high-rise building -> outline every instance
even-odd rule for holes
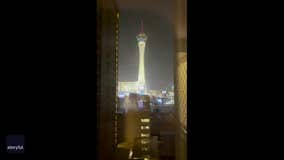
[[[145,49],[147,38],[146,33],[145,35],[143,27],[143,23],[141,20],[141,32],[137,35],[137,39],[139,51],[139,61],[138,76],[138,80],[135,82],[119,82],[119,86],[118,88],[119,92],[124,93],[137,93],[142,95],[147,93],[146,85],[145,70]]]
[[[137,116],[138,124],[137,122],[138,130],[138,135],[135,140],[136,142],[134,147],[133,145],[133,159],[138,158],[150,159],[150,157],[152,157],[151,138],[151,126],[150,128],[151,120],[150,100],[150,97],[146,95],[143,95],[139,97],[138,101],[141,102],[141,106],[142,107],[138,108]]]
[[[146,89],[145,72],[145,65],[144,67],[145,62],[144,57],[145,59],[145,49],[147,38],[147,37],[143,30],[143,22],[141,22],[141,33],[137,36],[137,40],[139,49],[139,64],[138,81],[138,93],[142,94],[146,93]]]
[[[176,160],[183,160],[187,159],[187,102],[187,4],[186,6],[187,0],[176,0],[175,7],[175,27],[174,25],[175,31],[175,77],[175,85],[174,89],[176,112],[176,119],[178,120],[177,124],[176,141],[175,139],[176,147]]]
[[[96,73],[97,81],[96,85],[97,91],[96,96],[97,124],[97,143],[96,147],[97,152],[98,160],[109,160],[114,159],[115,148],[117,143],[117,125],[116,121],[117,119],[116,115],[117,103],[117,91],[118,69],[118,43],[119,15],[115,0],[97,0],[97,18],[96,16],[97,23],[97,29],[96,33],[97,47],[96,58],[97,62]]]

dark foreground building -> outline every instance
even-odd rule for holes
[[[174,24],[175,32],[175,77],[175,106],[176,111],[175,118],[177,121],[175,145],[176,143],[176,157],[175,155],[176,160],[186,160],[188,155],[187,150],[188,146],[187,141],[187,130],[188,132],[187,123],[187,101],[188,97],[187,96],[187,4],[187,0],[175,0],[175,26]]]
[[[97,111],[97,143],[96,145],[98,160],[114,160],[114,155],[115,149],[117,142],[117,136],[116,121],[117,117],[115,116],[117,105],[117,97],[116,99],[117,91],[117,83],[118,71],[117,73],[118,65],[118,38],[119,16],[115,0],[97,0],[97,15],[96,19],[97,27],[97,49],[96,56],[97,64],[96,77],[98,78],[96,86],[97,86],[97,90],[96,97],[97,103],[96,107]],[[94,72],[89,74],[95,74]]]

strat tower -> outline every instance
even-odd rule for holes
[[[143,24],[141,21],[141,31],[139,35],[137,37],[138,46],[139,50],[139,63],[138,80],[138,93],[143,94],[147,93],[146,92],[146,88],[145,75],[145,67],[144,63],[145,47],[147,39],[147,37],[143,30]]]
[[[136,38],[137,40],[139,52],[139,61],[138,76],[138,80],[135,82],[119,82],[118,84],[118,88],[119,94],[128,93],[137,93],[142,95],[147,94],[146,82],[145,73],[145,49],[147,38],[146,33],[145,35],[143,27],[143,23],[141,20],[141,30],[139,34],[138,34]]]

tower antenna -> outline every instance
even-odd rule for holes
[[[143,22],[142,18],[141,21],[141,33],[144,33]]]

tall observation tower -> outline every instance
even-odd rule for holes
[[[142,94],[146,94],[146,87],[145,74],[145,70],[144,59],[145,49],[147,38],[147,37],[143,30],[143,22],[141,19],[141,32],[137,35],[137,39],[139,51],[139,64],[138,79],[137,84],[138,89],[138,93]]]
[[[138,80],[133,82],[119,82],[118,85],[118,94],[135,93],[137,93],[143,95],[147,94],[146,82],[145,73],[145,63],[144,65],[145,59],[144,61],[145,53],[145,49],[147,38],[146,34],[144,32],[143,27],[143,23],[141,19],[141,32],[137,35],[137,39],[139,51],[139,63],[138,76]]]

